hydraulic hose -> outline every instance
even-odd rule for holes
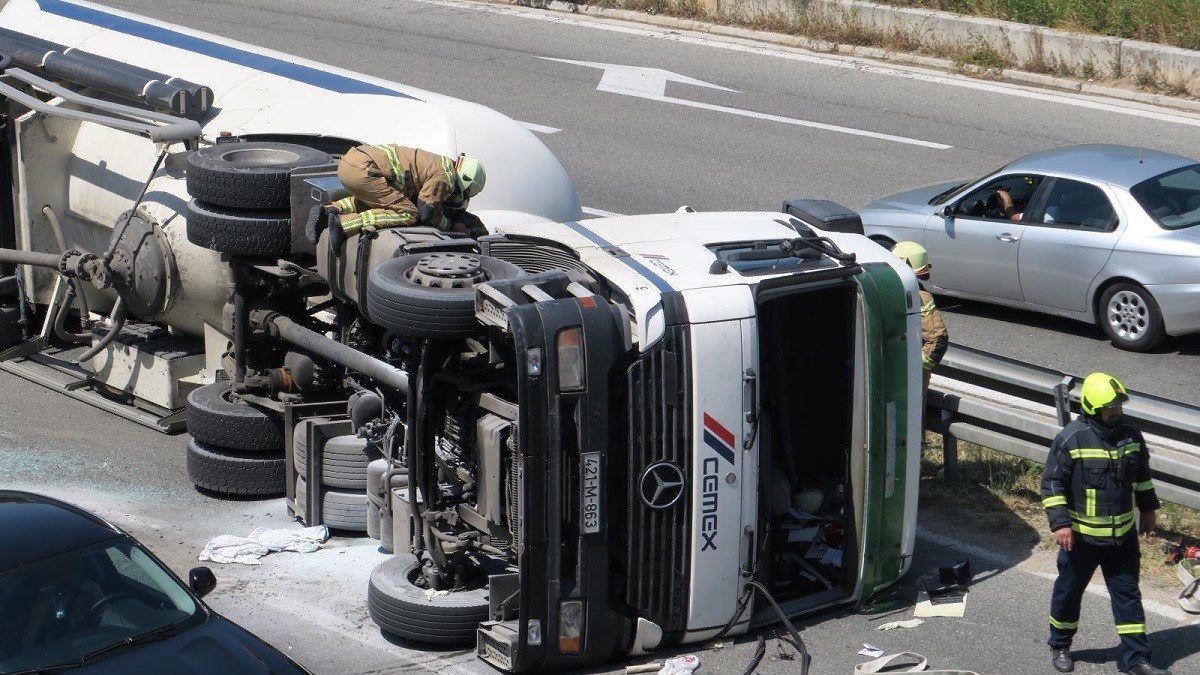
[[[123,298],[118,297],[109,316],[109,322],[110,326],[108,332],[95,344],[89,349],[79,356],[76,360],[79,363],[89,360],[109,345],[116,337],[122,328],[127,316],[127,311],[125,307]]]

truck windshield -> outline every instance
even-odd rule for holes
[[[801,270],[812,270],[836,267],[838,263],[823,253],[820,246],[796,246],[793,239],[776,241],[741,242],[734,244],[717,244],[710,247],[714,254],[731,268],[746,276],[764,275]]]

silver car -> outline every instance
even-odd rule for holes
[[[1115,346],[1132,351],[1152,350],[1166,337],[1200,332],[1200,163],[1183,156],[1125,146],[1092,144],[1063,147],[1029,154],[982,178],[919,188],[873,201],[861,213],[865,234],[886,247],[906,239],[924,244],[935,268],[931,292],[1048,313],[1099,324]]]

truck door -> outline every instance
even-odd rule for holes
[[[915,526],[915,494],[910,504],[908,491],[916,485],[916,462],[910,462],[909,452],[920,454],[919,436],[912,434],[917,440],[914,447],[909,447],[910,406],[919,405],[920,371],[911,367],[919,342],[919,334],[909,336],[908,293],[896,272],[887,265],[863,264],[863,274],[858,275],[864,331],[865,366],[866,454],[866,488],[864,501],[863,566],[860,597],[864,599],[899,578],[904,568],[907,540]],[[913,376],[917,379],[917,401],[910,401]]]

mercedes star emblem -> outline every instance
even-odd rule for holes
[[[685,487],[685,478],[682,468],[671,462],[663,461],[652,464],[645,469],[640,479],[639,488],[640,497],[644,503],[652,509],[661,510],[673,506],[683,495]]]

